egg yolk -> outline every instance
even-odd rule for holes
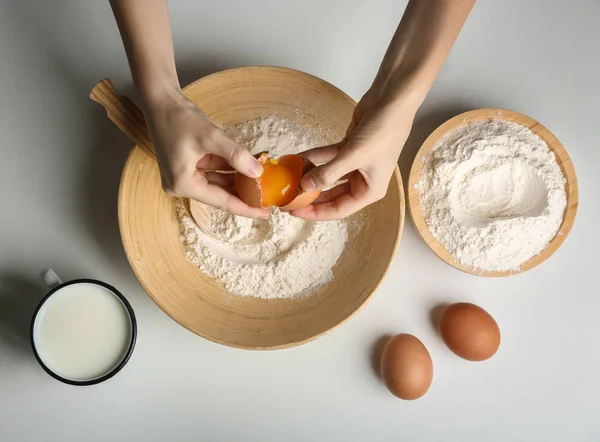
[[[301,177],[296,174],[289,168],[279,163],[275,160],[270,160],[267,164],[263,164],[264,171],[262,175],[259,179],[259,184],[262,196],[261,201],[263,207],[268,207],[272,206],[281,207],[291,203],[296,196],[299,183]]]

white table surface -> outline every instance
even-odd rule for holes
[[[463,274],[440,261],[417,236],[408,218],[393,269],[376,295],[356,317],[331,334],[298,348],[271,352],[241,351],[214,344],[188,332],[166,316],[143,292],[128,265],[119,238],[116,211],[117,186],[130,143],[107,119],[102,109],[88,99],[88,92],[99,79],[111,77],[122,92],[131,92],[130,74],[117,29],[107,1],[47,0],[30,1],[1,0],[0,13],[0,440],[5,441],[314,441],[599,441],[600,437],[600,272],[596,266],[600,224],[600,152],[598,111],[600,107],[600,3],[596,0],[550,1],[482,0],[477,4],[417,118],[413,134],[400,160],[404,174],[417,147],[438,124],[459,112],[484,106],[517,110],[537,119],[555,133],[570,153],[579,178],[581,203],[574,229],[563,247],[544,265],[522,275],[501,279],[487,279]],[[358,98],[369,84],[404,9],[404,1],[312,0],[293,2],[261,0],[172,1],[171,10],[178,65],[182,84],[216,70],[254,64],[283,65],[316,74]],[[35,362],[27,341],[28,322],[33,307],[45,291],[37,275],[50,265],[65,278],[92,277],[114,284],[127,296],[137,313],[139,332],[135,353],[126,368],[109,382],[90,388],[69,387],[53,380]],[[468,363],[451,354],[436,335],[430,321],[430,311],[438,302],[474,301],[496,316],[504,338],[498,354],[485,363]],[[414,333],[426,344],[434,360],[435,378],[428,395],[408,403],[391,397],[374,372],[372,354],[382,336],[401,332]]]

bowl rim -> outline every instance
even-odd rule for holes
[[[403,183],[398,165],[396,164],[390,182],[395,178],[399,197],[398,209],[399,225],[397,231],[391,256],[379,280],[373,289],[358,306],[343,319],[320,332],[306,338],[270,346],[243,345],[223,340],[196,330],[182,322],[165,308],[158,298],[154,296],[134,264],[136,258],[131,255],[127,247],[123,247],[131,268],[137,280],[151,300],[168,316],[181,326],[193,333],[215,343],[238,349],[249,350],[277,350],[295,347],[308,343],[338,328],[354,317],[371,299],[378,290],[385,279],[396,257],[404,228],[405,220],[405,210],[406,198]],[[257,65],[234,68],[216,72],[198,79],[181,89],[185,93],[198,83],[213,78],[240,72],[258,71],[263,70],[273,72],[291,73],[317,80],[323,85],[344,97],[356,106],[356,101],[343,91],[330,83],[314,75],[295,69],[280,66],[264,65]],[[125,209],[124,198],[124,181],[133,157],[141,148],[133,144],[121,174],[118,196],[118,214],[120,235],[122,240],[124,236],[124,213]]]
[[[564,242],[572,229],[576,215],[579,201],[577,177],[571,160],[565,148],[552,132],[536,120],[524,114],[514,111],[498,108],[482,108],[464,112],[449,119],[434,130],[422,144],[413,161],[408,180],[408,201],[410,217],[419,235],[431,250],[441,259],[448,264],[466,273],[478,276],[489,277],[504,277],[520,274],[540,265],[556,252]],[[426,159],[440,139],[453,130],[479,120],[489,120],[498,119],[515,123],[527,128],[542,139],[553,154],[565,178],[565,190],[567,202],[559,230],[546,248],[522,264],[518,270],[494,271],[477,269],[463,264],[457,261],[432,234],[428,227],[421,210],[418,185],[422,169]]]

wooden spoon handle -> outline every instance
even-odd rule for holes
[[[105,109],[108,117],[133,142],[151,156],[155,159],[155,155],[152,143],[149,138],[146,124],[141,110],[128,98],[117,93],[110,79],[104,79],[96,84],[91,91],[89,97],[93,100],[101,104]]]

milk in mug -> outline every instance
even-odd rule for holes
[[[33,325],[32,334],[34,345],[40,359],[47,368],[57,375],[68,380],[79,382],[97,379],[109,373],[117,367],[126,357],[132,341],[133,326],[131,317],[124,303],[115,293],[101,285],[91,282],[77,282],[60,288],[45,300],[38,312]]]

